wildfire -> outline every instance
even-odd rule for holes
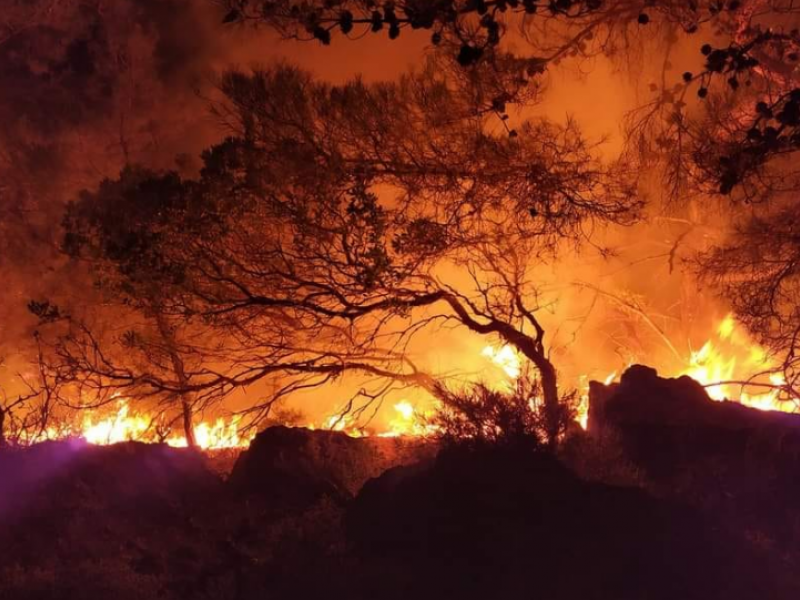
[[[374,435],[378,437],[427,437],[435,432],[435,428],[429,422],[430,412],[418,410],[412,403],[405,399],[393,405],[394,414],[384,429],[380,430],[369,429],[360,425],[349,415],[340,413],[327,418],[320,428],[335,431],[343,432],[352,437],[368,437]],[[310,429],[318,429],[317,425],[312,423],[306,426]]]
[[[310,422],[306,427],[311,430],[320,429],[332,431],[336,431],[345,433],[351,437],[365,437],[370,434],[365,428],[361,427],[351,415],[338,413],[327,418],[321,426]]]
[[[49,428],[32,439],[25,440],[28,444],[52,439],[81,438],[92,445],[106,445],[129,441],[137,441],[153,443],[162,442],[174,447],[188,447],[186,436],[169,431],[165,431],[162,423],[154,422],[154,418],[140,414],[134,414],[126,400],[122,399],[117,402],[116,411],[99,418],[95,414],[86,413],[77,425],[61,427],[61,429]],[[212,422],[202,422],[194,426],[195,439],[198,447],[204,450],[247,447],[254,436],[255,432],[244,433],[240,430],[238,417],[233,417],[229,419],[219,418]]]
[[[729,314],[718,325],[715,335],[697,350],[690,353],[687,366],[675,374],[688,375],[706,387],[710,397],[718,401],[731,400],[756,409],[796,412],[798,405],[794,399],[783,399],[780,394],[785,383],[782,375],[775,370],[766,350],[754,342]],[[76,425],[62,425],[60,429],[49,428],[24,442],[33,443],[49,439],[81,438],[92,444],[105,445],[128,441],[159,442],[175,447],[188,447],[186,437],[165,426],[164,422],[149,415],[135,413],[125,399],[118,399],[115,411],[100,416],[87,412]],[[320,424],[308,424],[309,429],[324,429],[343,432],[353,437],[377,436],[382,437],[396,437],[405,436],[424,437],[435,433],[431,420],[431,411],[422,410],[406,399],[393,404],[393,413],[381,429],[363,427],[352,415],[338,413],[326,419]],[[198,447],[205,450],[247,447],[256,431],[243,432],[238,417],[196,423],[194,433]],[[480,353],[503,373],[491,384],[505,391],[512,390],[522,373],[523,358],[511,345],[487,346]],[[589,403],[588,392],[589,376],[579,376],[574,388],[579,391],[575,420],[583,429],[587,427]],[[612,383],[618,375],[616,370],[604,379],[606,385]],[[767,390],[762,393],[752,392],[759,389]],[[531,399],[532,406],[540,404]],[[754,379],[756,374],[765,374]]]
[[[402,401],[394,405],[395,416],[389,423],[388,431],[378,434],[382,437],[391,437],[410,436],[425,437],[435,433],[435,428],[429,421],[430,414],[426,412],[421,413],[409,401]]]
[[[717,328],[716,339],[710,339],[698,350],[691,353],[689,366],[679,375],[688,375],[705,386],[710,397],[718,401],[727,400],[735,401],[747,406],[761,410],[772,410],[786,412],[796,412],[798,404],[793,400],[780,397],[782,387],[786,383],[782,374],[775,371],[775,366],[765,349],[752,341],[747,334],[736,322],[732,315],[727,315]],[[762,393],[755,393],[749,390],[758,389],[757,386],[767,390]],[[759,374],[767,374],[755,378]]]
[[[498,348],[490,345],[485,347],[481,354],[503,370],[507,378],[500,386],[507,390],[514,388],[514,383],[520,376],[522,372],[522,356],[511,346],[506,344]],[[581,375],[578,379],[578,384],[576,388],[580,393],[575,411],[575,420],[583,429],[587,429],[589,404],[588,391],[589,376]],[[616,371],[609,374],[605,380],[606,385],[612,382],[616,376]],[[532,399],[532,406],[541,405],[536,399]]]
[[[710,397],[716,401],[730,400],[756,409],[788,412],[798,412],[797,399],[780,397],[786,383],[782,374],[777,372],[767,350],[754,342],[747,333],[730,313],[716,327],[715,336],[708,340],[697,350],[690,353],[686,366],[677,372],[676,376],[687,375],[704,385]],[[488,346],[481,353],[503,370],[507,377],[506,386],[512,385],[522,372],[520,355],[510,346],[506,345],[499,348]],[[588,392],[588,377],[582,374],[574,387],[580,392],[575,419],[583,429],[587,428],[589,403]],[[617,370],[605,377],[604,383],[608,385],[617,378]]]
[[[504,345],[498,349],[490,345],[483,348],[482,355],[490,359],[492,363],[500,367],[510,379],[515,380],[521,375],[521,360],[519,354],[509,345]]]

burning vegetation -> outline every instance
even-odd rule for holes
[[[312,428],[343,432],[354,437],[374,436],[385,437],[437,437],[444,432],[452,436],[453,415],[469,416],[468,405],[474,404],[476,410],[501,408],[503,403],[509,403],[510,417],[516,414],[534,420],[541,411],[542,395],[533,376],[523,370],[524,358],[509,345],[499,347],[487,346],[479,354],[491,365],[476,382],[467,385],[467,394],[440,391],[435,401],[416,406],[408,400],[393,402],[391,416],[382,424],[371,423],[367,417],[360,420],[352,415],[347,407],[319,422],[301,422],[299,415],[283,414],[283,421]],[[719,324],[715,335],[696,350],[690,350],[684,368],[675,372],[674,376],[687,375],[704,386],[712,400],[737,402],[752,408],[793,413],[798,411],[797,400],[789,390],[779,366],[770,358],[767,349],[755,343],[729,313]],[[31,435],[23,427],[14,442],[25,445],[50,440],[80,438],[91,444],[105,445],[128,441],[163,443],[175,447],[189,447],[187,437],[173,430],[163,413],[159,416],[132,411],[129,399],[117,398],[107,408],[77,412],[80,419],[73,424],[65,422],[48,427]],[[247,447],[256,433],[255,428],[244,426],[240,414],[193,423],[194,446],[206,450]],[[573,420],[586,430],[589,409],[588,376],[580,375],[574,385],[575,394],[568,407]],[[611,384],[618,376],[614,370],[602,379],[603,384]],[[461,433],[466,437],[476,437],[479,432]],[[442,419],[449,425],[442,428]]]
[[[800,287],[796,155],[800,146],[800,8],[782,0],[146,0],[22,0],[9,3],[0,23],[0,218],[0,436],[0,549],[0,597],[209,597],[528,597],[532,586],[549,598],[798,598],[800,545],[795,481],[799,413]],[[669,555],[660,573],[642,555]],[[591,583],[573,582],[576,558]]]

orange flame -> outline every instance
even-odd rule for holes
[[[772,362],[767,351],[753,341],[731,315],[727,315],[716,328],[716,334],[688,357],[687,364],[677,375],[688,375],[706,387],[710,397],[717,401],[728,400],[761,410],[796,412],[798,408],[797,400],[781,398],[781,394],[785,381]],[[77,425],[48,430],[22,442],[33,443],[49,439],[80,437],[92,444],[103,445],[127,441],[162,442],[175,447],[188,446],[185,436],[170,431],[166,436],[159,432],[151,415],[133,413],[126,399],[119,399],[116,411],[99,418],[96,414],[86,413]],[[310,429],[318,428],[344,432],[353,437],[377,436],[386,437],[412,436],[423,437],[436,433],[430,422],[431,411],[424,411],[410,401],[405,399],[393,405],[393,414],[381,430],[368,429],[348,414],[335,414],[319,425],[309,424]],[[197,446],[204,450],[247,447],[255,435],[255,430],[242,431],[240,419],[235,416],[197,423],[194,430]],[[523,358],[511,345],[493,346],[485,346],[481,353],[496,369],[488,378],[492,386],[503,391],[512,390],[523,369]],[[578,377],[576,388],[581,391],[574,420],[586,430],[589,410],[588,376]],[[612,383],[618,374],[616,370],[605,377],[605,385]],[[752,392],[760,388],[747,383],[754,382],[766,389],[763,393]],[[760,378],[752,379],[757,374],[763,374]],[[540,404],[533,399],[532,406]]]
[[[26,443],[34,443],[49,440],[69,438],[81,438],[92,445],[106,445],[129,441],[153,442],[162,442],[174,447],[188,447],[186,436],[171,432],[161,436],[154,426],[153,418],[140,414],[133,414],[127,401],[120,398],[116,411],[98,419],[97,414],[87,413],[77,425],[60,429],[50,428],[30,439],[22,440]],[[255,435],[254,431],[246,433],[240,431],[240,419],[235,416],[229,419],[219,418],[212,422],[202,422],[195,425],[194,432],[197,446],[204,450],[247,447]]]
[[[698,350],[691,353],[689,366],[679,374],[689,376],[705,386],[709,396],[718,401],[726,400],[735,401],[747,406],[761,410],[770,410],[786,412],[797,412],[797,404],[795,399],[781,398],[782,387],[786,383],[782,374],[778,372],[766,349],[755,343],[735,320],[729,313],[717,327],[717,340],[710,339]],[[760,385],[766,392],[758,393],[751,392]]]

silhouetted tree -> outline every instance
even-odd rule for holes
[[[508,82],[492,71],[492,77],[445,77],[433,67],[394,84],[366,85],[358,81],[340,87],[321,84],[295,69],[279,67],[251,74],[228,73],[221,84],[228,100],[217,108],[235,133],[224,143],[207,151],[194,208],[219,219],[212,235],[188,234],[173,246],[170,259],[180,263],[181,292],[172,296],[173,310],[199,316],[235,337],[238,371],[204,379],[205,386],[247,385],[276,370],[329,378],[351,369],[436,389],[429,375],[418,372],[403,350],[416,333],[429,326],[454,323],[476,333],[497,338],[513,346],[535,365],[541,384],[550,441],[557,439],[562,421],[556,370],[545,345],[545,330],[536,314],[540,307],[535,269],[556,255],[563,244],[577,244],[593,224],[629,221],[637,205],[629,173],[599,164],[572,125],[560,126],[541,120],[524,121],[514,131],[486,127],[499,89]]]
[[[197,134],[200,117],[205,114],[205,103],[194,92],[218,46],[210,39],[211,24],[204,19],[214,8],[193,0],[121,0],[110,3],[100,0],[10,0],[3,2],[0,17],[0,117],[0,268],[3,272],[3,284],[0,288],[0,319],[4,323],[0,351],[6,355],[8,368],[0,377],[10,396],[17,396],[15,371],[26,369],[37,353],[30,334],[34,325],[19,298],[47,298],[64,306],[78,296],[84,304],[96,301],[85,280],[59,252],[60,222],[66,199],[75,197],[81,189],[94,187],[104,177],[116,177],[125,163],[145,163],[153,168],[174,165],[176,153],[197,153],[204,143]],[[180,162],[182,170],[193,166]]]
[[[0,388],[0,449],[9,444],[24,444],[46,440],[50,432],[57,432],[69,422],[66,414],[64,392],[70,382],[67,371],[57,369],[53,369],[46,359],[41,342],[36,334],[36,356],[27,372],[17,372],[15,379],[22,391],[10,396],[5,389]],[[48,308],[44,305],[38,305],[43,311]]]
[[[112,391],[134,393],[139,383],[145,384],[146,395],[163,392],[167,400],[177,399],[180,405],[183,430],[189,446],[195,446],[193,422],[194,401],[188,390],[191,376],[186,364],[191,347],[180,339],[191,334],[190,324],[169,314],[165,303],[173,287],[180,281],[181,273],[164,261],[160,251],[176,241],[171,232],[170,217],[186,207],[188,188],[176,174],[159,175],[142,169],[126,168],[117,181],[104,180],[96,192],[84,191],[76,202],[69,204],[64,220],[63,250],[71,257],[87,262],[105,300],[125,314],[127,308],[144,317],[147,326],[141,330],[129,329],[110,343],[123,346],[123,352],[146,362],[144,372],[168,373],[174,384],[172,393],[133,375],[115,381],[107,361],[92,359],[107,341],[95,335],[84,325],[71,325],[69,332],[59,341],[59,352],[66,363],[72,366],[77,378],[92,379]],[[109,348],[100,354],[112,356]]]
[[[797,150],[800,138],[795,131],[800,119],[800,88],[794,71],[800,58],[800,9],[790,2],[755,0],[715,0],[644,2],[637,0],[496,0],[448,0],[431,2],[412,0],[344,0],[335,2],[283,0],[227,1],[226,23],[243,22],[267,25],[290,39],[315,39],[328,45],[336,34],[356,38],[367,32],[396,38],[404,28],[430,30],[432,45],[442,45],[466,68],[486,60],[493,63],[508,50],[500,44],[507,35],[516,43],[515,55],[529,59],[529,75],[540,73],[567,56],[624,55],[636,45],[646,48],[649,63],[665,65],[661,85],[653,84],[654,97],[631,115],[630,141],[647,159],[667,160],[666,175],[676,193],[686,194],[687,188],[726,195],[741,187],[746,198],[760,197],[786,185],[787,161],[779,159],[767,185],[764,180],[770,163]],[[672,65],[672,48],[697,33],[703,63],[699,70]],[[708,100],[709,109],[699,108],[692,99]]]
[[[336,35],[351,36],[356,39],[369,32],[395,39],[406,29],[431,31],[430,44],[451,49],[461,66],[470,66],[491,57],[506,35],[521,37],[529,47],[537,51],[543,64],[571,55],[613,51],[626,44],[638,28],[666,26],[688,34],[695,33],[705,23],[720,23],[724,28],[737,19],[742,3],[737,0],[725,3],[716,0],[649,2],[638,0],[387,0],[298,1],[294,0],[223,0],[229,9],[223,22],[266,24],[289,38],[313,40],[329,45]]]

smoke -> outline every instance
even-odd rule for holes
[[[17,369],[24,369],[35,323],[26,310],[27,300],[44,297],[69,304],[92,294],[91,284],[76,266],[66,263],[58,251],[63,206],[83,188],[92,188],[104,177],[114,177],[126,162],[192,171],[197,160],[179,160],[175,157],[194,157],[219,135],[207,115],[203,91],[212,86],[214,66],[227,52],[224,39],[216,33],[220,19],[213,6],[202,0],[119,0],[111,3],[94,0],[36,0],[3,6],[8,27],[0,36],[0,186],[0,350],[6,372],[0,372],[0,385],[4,385]]]

